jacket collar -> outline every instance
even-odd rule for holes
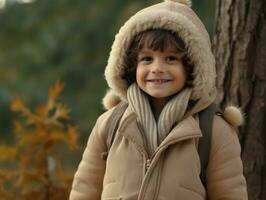
[[[197,117],[189,116],[183,120],[178,123],[170,132],[160,145],[159,147],[167,146],[172,144],[186,139],[193,138],[202,137],[202,133],[199,126],[198,119]],[[137,124],[137,115],[132,111],[130,107],[128,107],[125,112],[121,120],[118,130],[119,134],[121,134],[125,137],[133,142],[140,147],[144,147],[144,142],[142,134]]]

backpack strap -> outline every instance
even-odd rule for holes
[[[101,153],[101,158],[104,160],[106,160],[108,156],[108,154],[114,140],[117,129],[120,121],[128,105],[126,102],[121,101],[114,109],[110,117],[109,117],[105,126],[106,137],[106,141],[107,151]]]
[[[208,164],[212,138],[213,119],[215,114],[221,112],[217,104],[212,104],[205,109],[199,112],[199,125],[203,135],[199,140],[198,149],[198,153],[200,158],[201,166],[201,172],[200,177],[202,182],[205,187],[206,188],[207,188],[206,177],[206,173]]]

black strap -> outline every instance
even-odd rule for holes
[[[212,134],[213,120],[215,114],[220,111],[219,107],[215,104],[211,104],[210,106],[200,112],[199,113],[199,125],[203,135],[202,138],[199,139],[198,150],[199,155],[201,164],[201,172],[200,177],[202,182],[206,189],[207,186],[206,179],[206,174],[209,158],[210,151],[211,147]]]
[[[105,129],[107,136],[106,144],[107,148],[107,151],[102,153],[101,156],[102,159],[105,160],[107,159],[109,151],[112,145],[113,141],[115,137],[115,134],[122,116],[128,105],[126,102],[121,101],[114,109],[114,110],[109,118],[105,127],[106,127],[106,131]]]

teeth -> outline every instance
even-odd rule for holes
[[[153,80],[147,80],[151,82],[162,83],[168,82],[170,80],[160,79],[157,79]]]

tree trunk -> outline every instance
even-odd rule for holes
[[[218,94],[217,101],[223,107],[228,104],[232,104],[239,105],[245,114],[245,124],[240,128],[239,133],[240,140],[242,147],[242,158],[244,166],[244,173],[247,180],[249,200],[266,200],[266,109],[265,105],[266,101],[266,95],[265,91],[266,83],[266,0],[217,0],[216,11],[216,24],[213,43],[213,48],[216,59],[217,79]]]

